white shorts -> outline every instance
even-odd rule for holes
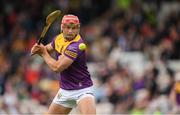
[[[76,90],[69,90],[61,89],[61,87],[53,100],[53,103],[55,103],[62,106],[70,108],[73,108],[77,106],[78,101],[85,97],[90,96],[93,98],[94,98],[93,90],[92,86],[87,88]]]

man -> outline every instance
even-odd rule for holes
[[[49,114],[69,114],[72,109],[73,108],[77,106],[81,114],[96,114],[95,101],[95,99],[93,95],[92,86],[93,84],[86,66],[86,54],[85,50],[83,50],[79,49],[79,45],[83,43],[84,43],[83,40],[79,34],[80,30],[80,23],[78,17],[73,15],[65,15],[62,19],[61,27],[62,33],[55,37],[55,38],[52,42],[45,46],[41,43],[40,45],[36,44],[32,47],[31,52],[33,54],[37,54],[41,56],[50,68],[51,69],[56,72],[60,72],[60,88],[49,108],[48,113]],[[51,51],[55,51],[57,55],[57,59],[56,60],[50,56]]]

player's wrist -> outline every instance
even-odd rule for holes
[[[42,57],[44,57],[48,54],[47,50],[44,50],[41,54]]]

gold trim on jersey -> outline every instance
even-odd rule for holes
[[[65,50],[65,52],[64,53],[69,56],[75,58],[77,57],[77,53],[75,52],[73,52],[69,50]]]

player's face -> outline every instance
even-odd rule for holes
[[[63,30],[62,29],[63,32],[63,36],[66,38],[64,39],[71,40],[75,38],[78,33],[79,35],[80,25],[79,24],[75,24],[71,23],[72,24],[64,24],[62,28]]]

